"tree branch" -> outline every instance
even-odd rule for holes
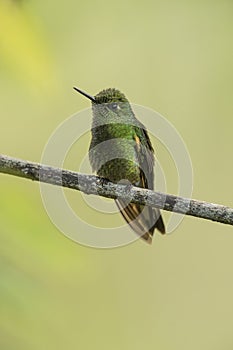
[[[71,171],[61,169],[9,157],[4,155],[0,155],[0,173],[3,173],[50,184],[69,188],[81,191],[87,194],[92,194],[114,199],[119,198],[136,203],[150,206],[178,213],[215,221],[226,224],[233,225],[233,209],[222,205],[184,198],[140,188],[131,186],[111,183],[108,180],[91,175],[82,174]]]

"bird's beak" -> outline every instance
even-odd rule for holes
[[[89,99],[94,103],[96,102],[95,97],[90,95],[83,91],[75,87],[73,87],[74,89],[75,90],[79,93],[83,95]]]

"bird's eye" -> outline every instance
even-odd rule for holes
[[[119,107],[117,103],[112,103],[109,105],[110,109],[115,110],[119,109]]]

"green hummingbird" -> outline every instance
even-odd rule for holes
[[[137,187],[146,188],[153,190],[154,176],[153,165],[154,167],[154,151],[145,126],[136,118],[129,102],[123,93],[114,88],[110,88],[100,91],[97,95],[92,96],[74,86],[75,90],[91,100],[92,104],[93,117],[92,128],[92,137],[89,152],[89,157],[92,169],[99,176],[107,179],[114,183],[129,183]],[[159,209],[133,203],[117,198],[116,203],[123,217],[133,230],[142,238],[150,244],[156,227],[163,235],[165,232],[165,226]]]

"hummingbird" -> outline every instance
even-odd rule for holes
[[[100,91],[97,95],[92,96],[78,88],[74,87],[77,92],[83,95],[91,101],[92,105],[93,118],[91,131],[92,137],[89,149],[89,158],[92,169],[98,176],[105,178],[114,183],[129,184],[139,187],[153,190],[154,186],[154,151],[147,131],[145,127],[136,117],[128,100],[123,93],[114,88],[110,88]],[[116,203],[123,217],[136,234],[148,243],[152,244],[152,238],[156,227],[163,235],[165,232],[165,226],[159,209],[153,208],[148,206],[137,204],[121,199],[116,199]]]

